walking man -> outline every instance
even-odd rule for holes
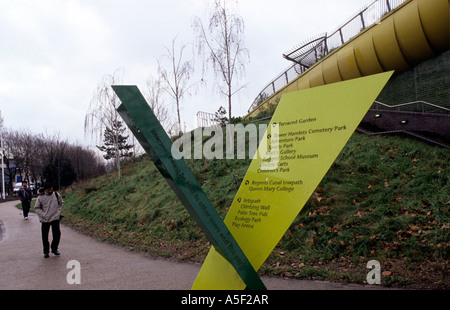
[[[22,187],[19,192],[18,194],[22,204],[22,208],[24,219],[27,220],[28,218],[28,214],[31,206],[32,194],[31,189],[27,187],[27,181],[23,181],[22,183]]]
[[[37,199],[34,207],[41,223],[41,228],[43,248],[44,258],[48,258],[50,249],[54,255],[60,255],[58,248],[61,234],[60,229],[60,219],[63,203],[61,196],[57,193],[53,191],[52,185],[49,183],[44,183],[43,191],[38,192],[39,195]],[[52,229],[52,242],[50,247],[48,236],[49,237],[50,226]]]

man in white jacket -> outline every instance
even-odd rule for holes
[[[63,201],[60,195],[53,191],[52,185],[49,183],[44,183],[44,192],[39,192],[39,195],[34,206],[36,214],[38,215],[39,219],[42,224],[41,228],[44,258],[48,258],[50,248],[54,255],[60,255],[58,248],[61,236],[60,227],[60,217],[63,205]],[[53,239],[50,247],[49,240],[48,239],[50,227],[52,228],[52,235]]]

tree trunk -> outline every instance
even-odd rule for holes
[[[178,98],[177,100],[177,109],[178,125],[179,125],[178,132],[179,137],[181,137],[183,133],[182,128],[180,113],[179,100]]]

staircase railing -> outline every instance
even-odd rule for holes
[[[433,113],[443,113],[445,114],[450,113],[450,109],[445,107],[444,107],[424,101],[417,101],[399,104],[394,105],[390,105],[377,101],[376,100],[370,109],[385,109],[389,110],[408,111],[412,112]]]

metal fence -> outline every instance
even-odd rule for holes
[[[212,113],[204,112],[201,111],[197,113],[197,126],[207,128],[205,127],[210,127],[219,125],[219,123],[217,120],[216,115]]]
[[[324,57],[335,49],[343,45],[362,31],[368,27],[380,21],[382,17],[390,12],[408,0],[377,0],[363,8],[357,13],[334,31],[330,35],[324,34],[314,37],[283,55],[285,58],[295,63],[289,67],[268,84],[258,95],[248,110],[249,113],[271,96],[296,78]]]

